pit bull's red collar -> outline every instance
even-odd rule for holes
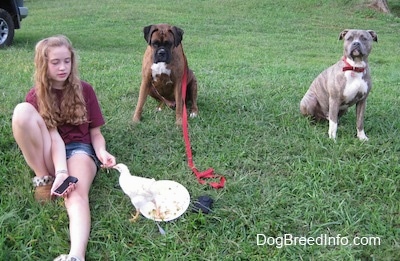
[[[345,64],[345,65],[342,69],[342,71],[350,71],[348,70],[352,71],[359,72],[364,72],[365,68],[363,67],[356,67],[352,66],[346,61],[346,57],[343,57],[342,60]]]

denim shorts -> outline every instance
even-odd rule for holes
[[[66,156],[67,160],[72,156],[76,154],[85,154],[91,157],[96,165],[97,166],[97,170],[99,170],[101,163],[99,159],[98,159],[96,155],[93,147],[91,144],[87,144],[83,143],[74,142],[66,145]]]

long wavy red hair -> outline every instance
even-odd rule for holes
[[[44,39],[38,42],[35,48],[35,56],[34,60],[35,66],[35,70],[34,79],[37,97],[38,109],[48,128],[56,127],[65,124],[79,125],[87,121],[87,115],[86,106],[82,91],[81,81],[78,74],[77,63],[77,56],[69,39],[63,35],[59,35]],[[51,80],[48,76],[48,59],[49,49],[62,46],[67,47],[71,54],[71,72],[64,84],[64,87],[62,91],[62,99],[60,102],[52,87]]]

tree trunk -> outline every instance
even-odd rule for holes
[[[386,13],[390,13],[387,2],[387,0],[371,0],[369,6],[370,7],[376,10]]]

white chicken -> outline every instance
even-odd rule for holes
[[[120,163],[112,167],[120,172],[119,182],[120,186],[126,195],[130,197],[131,201],[134,206],[136,210],[135,216],[132,214],[131,222],[135,222],[138,218],[141,210],[146,204],[153,203],[157,212],[158,209],[155,198],[155,191],[152,191],[151,186],[157,181],[154,179],[145,178],[131,175],[129,169],[125,164]]]

